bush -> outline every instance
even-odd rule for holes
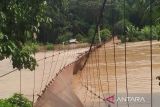
[[[151,34],[150,30],[151,30],[149,26],[145,26],[144,28],[140,29],[139,28],[132,25],[131,25],[127,27],[127,41],[130,42],[141,41],[150,40],[150,35],[151,37],[150,32]],[[152,26],[152,39],[154,40],[158,39],[159,41],[160,37],[160,33],[159,28],[160,30],[160,25],[155,25],[157,26]],[[121,41],[124,42],[125,41],[125,37],[123,36],[121,36]]]
[[[101,38],[102,42],[103,42],[110,39],[112,37],[111,34],[110,30],[109,30],[106,28],[105,28],[101,30],[100,33]],[[89,37],[88,38],[88,42],[91,43],[92,41],[92,39],[94,35],[95,30],[92,28],[90,28],[88,32]],[[95,38],[94,43],[98,43],[99,41],[98,33]]]
[[[111,34],[110,30],[109,30],[106,28],[100,31],[101,40],[103,41],[103,42],[110,39],[112,37]]]
[[[158,37],[157,38],[159,42],[160,38],[160,24],[159,24],[155,26],[156,28],[157,33]]]
[[[124,30],[126,31],[128,29],[126,28],[132,25],[130,21],[129,23],[129,21],[125,19],[125,26],[124,23],[124,19],[119,21],[114,25],[114,30],[113,28],[114,32],[114,35],[122,35],[127,32],[124,32]],[[124,28],[125,28],[126,29],[124,29]]]
[[[31,52],[34,53],[38,51],[38,47],[37,43],[29,41],[29,42],[26,43],[24,47],[23,47],[25,51]]]
[[[78,33],[76,36],[76,40],[79,42],[86,42],[86,40],[82,35]]]
[[[90,43],[92,42],[93,37],[95,33],[95,29],[96,28],[92,27],[88,30],[88,33],[87,42]],[[95,43],[99,42],[98,41],[98,37],[96,35],[94,42]]]
[[[149,26],[145,26],[142,30],[141,28],[141,36],[144,36],[145,38],[145,40],[150,40],[150,35],[151,37],[150,32],[150,27]],[[158,33],[159,29],[156,28],[156,26],[152,26],[152,39],[154,40],[158,39],[159,34]]]
[[[0,107],[31,107],[32,106],[32,102],[30,101],[22,95],[20,94],[14,94],[11,98],[5,99],[1,99],[0,102]]]
[[[129,42],[133,42],[141,40],[144,40],[144,37],[142,36],[140,36],[140,32],[139,28],[132,25],[128,26],[127,27],[127,41]],[[123,41],[122,40],[122,42],[123,42]]]
[[[64,34],[58,37],[58,42],[60,43],[67,42],[72,38],[73,34],[72,32],[65,32]]]
[[[48,50],[54,50],[54,45],[50,43],[47,43],[46,48]]]
[[[0,107],[16,107],[16,106],[11,104],[11,103],[6,100],[0,100]]]

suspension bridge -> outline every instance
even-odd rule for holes
[[[150,41],[136,42],[130,43],[126,41],[127,37],[125,35],[125,42],[121,43],[114,35],[110,40],[103,43],[97,44],[94,43],[95,37],[97,33],[97,29],[101,22],[103,15],[104,7],[105,9],[106,0],[104,0],[103,5],[100,11],[95,32],[90,48],[66,50],[60,51],[47,52],[37,53],[35,56],[39,65],[34,72],[30,72],[19,71],[16,69],[12,69],[12,66],[5,66],[7,65],[11,65],[9,60],[4,60],[1,62],[0,69],[2,71],[0,77],[0,97],[4,98],[9,96],[16,92],[23,94],[33,102],[33,107],[99,107],[159,107],[160,101],[159,103],[160,93],[159,80],[156,79],[160,72],[160,42],[152,40],[152,22],[150,28]],[[124,4],[124,19],[125,17],[125,2]]]

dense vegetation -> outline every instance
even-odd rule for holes
[[[95,27],[99,13],[100,8],[102,4],[103,0],[42,0],[2,0],[0,3],[0,60],[7,58],[12,58],[13,67],[18,69],[27,68],[31,70],[35,69],[36,63],[35,59],[30,55],[35,53],[35,47],[32,44],[37,38],[38,42],[49,43],[60,43],[65,42],[72,38],[76,38],[80,42],[90,42],[93,36],[95,31]],[[148,40],[150,37],[150,28],[149,26],[151,22],[150,13],[150,0],[126,0],[125,17],[124,19],[124,11],[123,0],[109,0],[106,5],[104,15],[102,22],[100,26],[100,32],[102,41],[109,39],[113,35],[117,35],[124,42],[124,34],[126,34],[129,41],[135,41]],[[160,4],[159,0],[154,0],[152,4],[153,9],[152,10],[153,37],[153,39],[159,39],[160,31]],[[47,49],[53,49],[53,46],[49,45]],[[96,37],[96,41],[98,41],[98,37]],[[125,25],[123,24],[125,20]],[[124,33],[124,29],[126,30]]]
[[[1,0],[0,5],[0,60],[2,60],[6,58],[11,58],[12,60],[12,64],[14,68],[22,69],[23,68],[27,68],[31,70],[33,70],[34,69],[36,65],[36,60],[30,55],[34,53],[32,49],[31,49],[29,44],[28,46],[29,41],[34,41],[35,32],[36,33],[38,33],[40,24],[43,23],[47,23],[51,22],[51,19],[48,17],[46,15],[47,2],[44,0]]]
[[[32,102],[30,101],[22,95],[20,94],[14,94],[13,96],[7,99],[0,99],[0,107],[32,107]]]
[[[95,26],[101,5],[103,0],[60,0],[56,5],[57,8],[55,10],[55,4],[56,0],[48,0],[49,6],[50,6],[49,11],[47,11],[48,15],[52,18],[53,22],[50,26],[44,26],[46,25],[41,26],[41,30],[38,37],[38,40],[42,42],[46,42],[46,41],[54,43],[61,43],[70,39],[71,38],[78,38],[76,39],[82,42],[90,42],[92,37],[94,33]],[[106,5],[104,16],[100,29],[107,34],[107,33],[115,35],[118,35],[122,40],[123,41],[124,40],[123,33],[127,34],[128,38],[129,41],[133,41],[148,40],[149,38],[151,18],[150,17],[150,0],[126,0],[125,17],[124,19],[124,15],[124,0],[112,0],[112,2],[109,0]],[[155,0],[152,4],[153,9],[152,10],[152,16],[153,32],[153,39],[157,39],[160,34],[159,26],[160,22],[160,4],[159,0]],[[102,36],[102,40],[108,38],[106,35],[100,35]],[[125,19],[125,28],[126,32],[124,32],[124,21]]]
[[[12,62],[14,68],[23,69],[23,68],[27,69],[34,70],[37,63],[32,54],[34,54],[36,49],[34,43],[37,39],[38,42],[42,42],[47,44],[47,49],[52,50],[54,47],[49,43],[60,43],[65,42],[72,38],[76,38],[80,42],[90,42],[94,34],[97,20],[97,16],[99,15],[99,11],[103,0],[1,0],[0,5],[0,60],[7,58],[11,58]],[[111,38],[111,35],[117,35],[123,42],[125,39],[123,35],[126,33],[128,42],[137,41],[150,40],[150,24],[152,24],[153,39],[160,39],[160,0],[155,0],[151,3],[152,7],[152,21],[150,15],[150,0],[126,0],[125,11],[125,18],[124,15],[124,0],[108,0],[105,9],[104,16],[102,22],[100,26],[100,33],[102,41],[105,41]],[[23,98],[16,94],[11,98],[3,100],[0,100],[0,107],[19,107],[19,101],[16,101],[17,99],[22,98],[24,103],[27,103],[22,107],[30,107],[31,103],[27,99]],[[98,35],[95,40],[98,41]]]

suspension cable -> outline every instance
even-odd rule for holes
[[[114,64],[115,76],[116,90],[116,100],[118,96],[118,88],[117,75],[117,70],[116,57],[116,51],[115,42],[115,38],[114,33],[115,35],[114,30],[114,15],[113,11],[114,7],[113,6],[115,5],[112,5],[111,11],[112,23],[112,35],[113,49],[113,55],[114,59],[112,60],[114,60]],[[118,107],[118,102],[116,102],[116,106]],[[113,4],[113,1],[114,0],[111,0],[111,4]]]
[[[107,44],[104,44],[104,48],[105,56],[105,63],[106,69],[105,69],[107,77],[107,88],[108,86],[107,91],[110,97],[110,88],[109,77],[108,66],[107,61],[107,57],[106,46],[105,45]]]
[[[32,107],[34,107],[35,97],[35,78],[36,74],[35,76],[35,69],[33,72],[33,94],[32,103]],[[34,53],[34,57],[35,59],[35,55]]]
[[[153,106],[153,53],[152,46],[153,48],[152,43],[153,35],[152,34],[153,32],[152,27],[153,23],[152,14],[152,7],[153,9],[152,4],[154,0],[150,0],[150,13],[149,11],[150,17],[149,15],[150,19],[150,63],[151,67],[150,65],[151,75],[151,107]]]
[[[123,19],[124,17],[124,20],[123,31],[124,29],[123,33],[125,36],[125,72],[126,86],[126,91],[127,97],[128,99],[129,94],[128,93],[128,78],[127,65],[127,42],[126,44],[127,40],[126,42],[127,37],[125,33],[127,33],[125,31],[126,27],[125,29],[126,21],[125,22],[126,13],[126,9],[125,11],[126,7],[126,0],[123,0],[123,2],[124,14],[122,15],[124,15]],[[127,106],[129,107],[129,101],[127,100]]]

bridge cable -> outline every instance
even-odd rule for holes
[[[151,48],[153,48],[152,44],[153,46],[152,42],[153,36],[153,28],[152,30],[153,21],[152,14],[153,10],[151,9],[153,9],[152,4],[154,1],[155,0],[150,0],[150,8],[148,9],[150,9],[149,13],[150,21],[150,63],[151,67],[150,65],[151,75],[151,107],[153,106],[153,49]]]
[[[101,8],[100,7],[100,12],[97,23],[96,22],[96,26],[93,38],[92,39],[91,44],[89,49],[89,53],[92,49],[92,47],[95,41],[95,37],[96,37],[98,31],[98,27],[100,24],[103,17],[103,13],[105,8],[105,3],[106,5],[107,0],[104,0]],[[83,66],[85,66],[86,63],[88,59],[87,57],[86,59]],[[88,56],[89,58],[89,55]]]
[[[105,45],[107,44],[104,44],[104,48],[105,58],[105,69],[107,77],[107,88],[108,86],[107,91],[110,97],[110,89],[109,76],[108,68],[107,55],[106,46]]]
[[[33,92],[32,103],[32,107],[34,107],[35,97],[35,79],[36,77],[35,73],[36,71],[34,69],[33,74]],[[34,57],[35,59],[35,55],[34,53]]]
[[[114,7],[113,2],[114,4],[113,0],[111,0],[111,5],[112,3],[111,7],[112,6],[111,10],[112,24],[112,37],[113,49],[114,52],[113,53],[114,60],[113,58],[114,62],[114,66],[115,76],[116,90],[116,98],[117,100],[118,94],[118,88],[117,75],[117,69],[116,56],[116,51],[115,42],[115,38],[114,33],[115,35],[114,28],[114,16],[113,9],[114,9],[113,5]],[[116,101],[116,107],[118,107],[118,102]]]
[[[125,31],[126,27],[125,29],[126,21],[125,22],[126,13],[126,0],[123,0],[123,1],[124,15],[123,13],[124,17],[123,15],[124,21],[123,29],[123,33],[125,36],[125,72],[126,86],[126,90],[127,98],[128,98],[129,94],[128,93],[128,78],[127,65],[127,42],[126,44],[127,40],[126,42],[127,37],[125,33],[127,33]],[[129,107],[129,103],[128,99],[127,100],[127,106]]]

